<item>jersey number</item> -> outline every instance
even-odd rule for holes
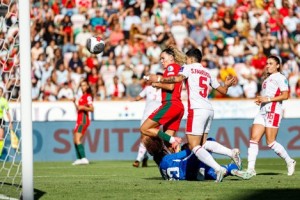
[[[170,167],[168,168],[167,169],[167,174],[169,178],[169,180],[178,180],[179,178],[179,168],[177,167]]]
[[[202,90],[198,93],[204,98],[206,98],[208,94],[207,78],[208,77],[202,76],[200,76],[199,79],[199,85]]]

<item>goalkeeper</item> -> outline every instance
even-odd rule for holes
[[[9,112],[9,108],[7,99],[4,96],[3,98],[4,92],[4,90],[1,86],[0,89],[0,156],[1,158],[3,148],[4,146],[4,113],[6,113],[7,118],[9,122],[9,129],[12,129],[12,122],[11,117]]]
[[[145,146],[150,154],[153,155],[153,159],[159,167],[160,172],[162,176],[165,180],[196,180],[200,181],[205,180],[216,180],[217,176],[214,169],[204,164],[200,161],[197,158],[188,148],[185,148],[186,144],[181,149],[185,149],[177,153],[170,154],[166,148],[164,148],[161,138],[148,138],[150,137],[144,139]],[[245,179],[250,179],[247,177],[247,173],[239,170],[237,165],[233,163],[228,164],[223,166],[226,170],[226,174],[223,176],[236,176]],[[213,139],[207,139],[210,140],[215,140]]]

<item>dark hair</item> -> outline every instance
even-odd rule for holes
[[[267,58],[270,59],[272,59],[276,61],[277,64],[281,65],[282,63],[281,58],[275,55],[271,55]]]
[[[82,80],[80,84],[83,82],[86,82],[88,86],[87,91],[86,92],[91,95],[93,96],[91,86],[90,87],[89,83],[87,79],[83,79],[85,80]]]
[[[186,52],[186,56],[189,57],[191,57],[195,59],[196,61],[196,62],[200,63],[202,60],[202,52],[197,48],[193,48],[191,49]]]

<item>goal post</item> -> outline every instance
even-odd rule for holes
[[[20,49],[20,66],[21,96],[21,117],[22,151],[22,199],[27,200],[34,200],[33,191],[33,148],[32,125],[32,110],[31,87],[31,54],[30,31],[30,0],[18,0],[19,6],[19,27]]]

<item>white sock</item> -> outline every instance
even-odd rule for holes
[[[209,152],[204,148],[203,148],[199,145],[197,145],[197,146],[192,149],[194,150],[192,150],[199,160],[210,167],[212,167],[215,171],[219,171],[221,168],[221,166],[217,163]]]
[[[280,157],[284,159],[286,162],[287,163],[291,162],[292,160],[283,146],[279,143],[275,141],[274,142],[268,145],[271,149],[273,149],[276,154]]]
[[[143,143],[141,142],[139,146],[138,153],[136,160],[140,162],[143,160],[147,152],[147,151]]]
[[[258,151],[259,151],[258,144],[257,142],[250,140],[250,144],[248,150],[248,169],[255,169],[256,157],[257,159]]]
[[[224,155],[226,155],[232,158],[232,150],[215,141],[206,141],[204,145],[203,144],[203,148],[204,148],[208,151],[219,154]]]

